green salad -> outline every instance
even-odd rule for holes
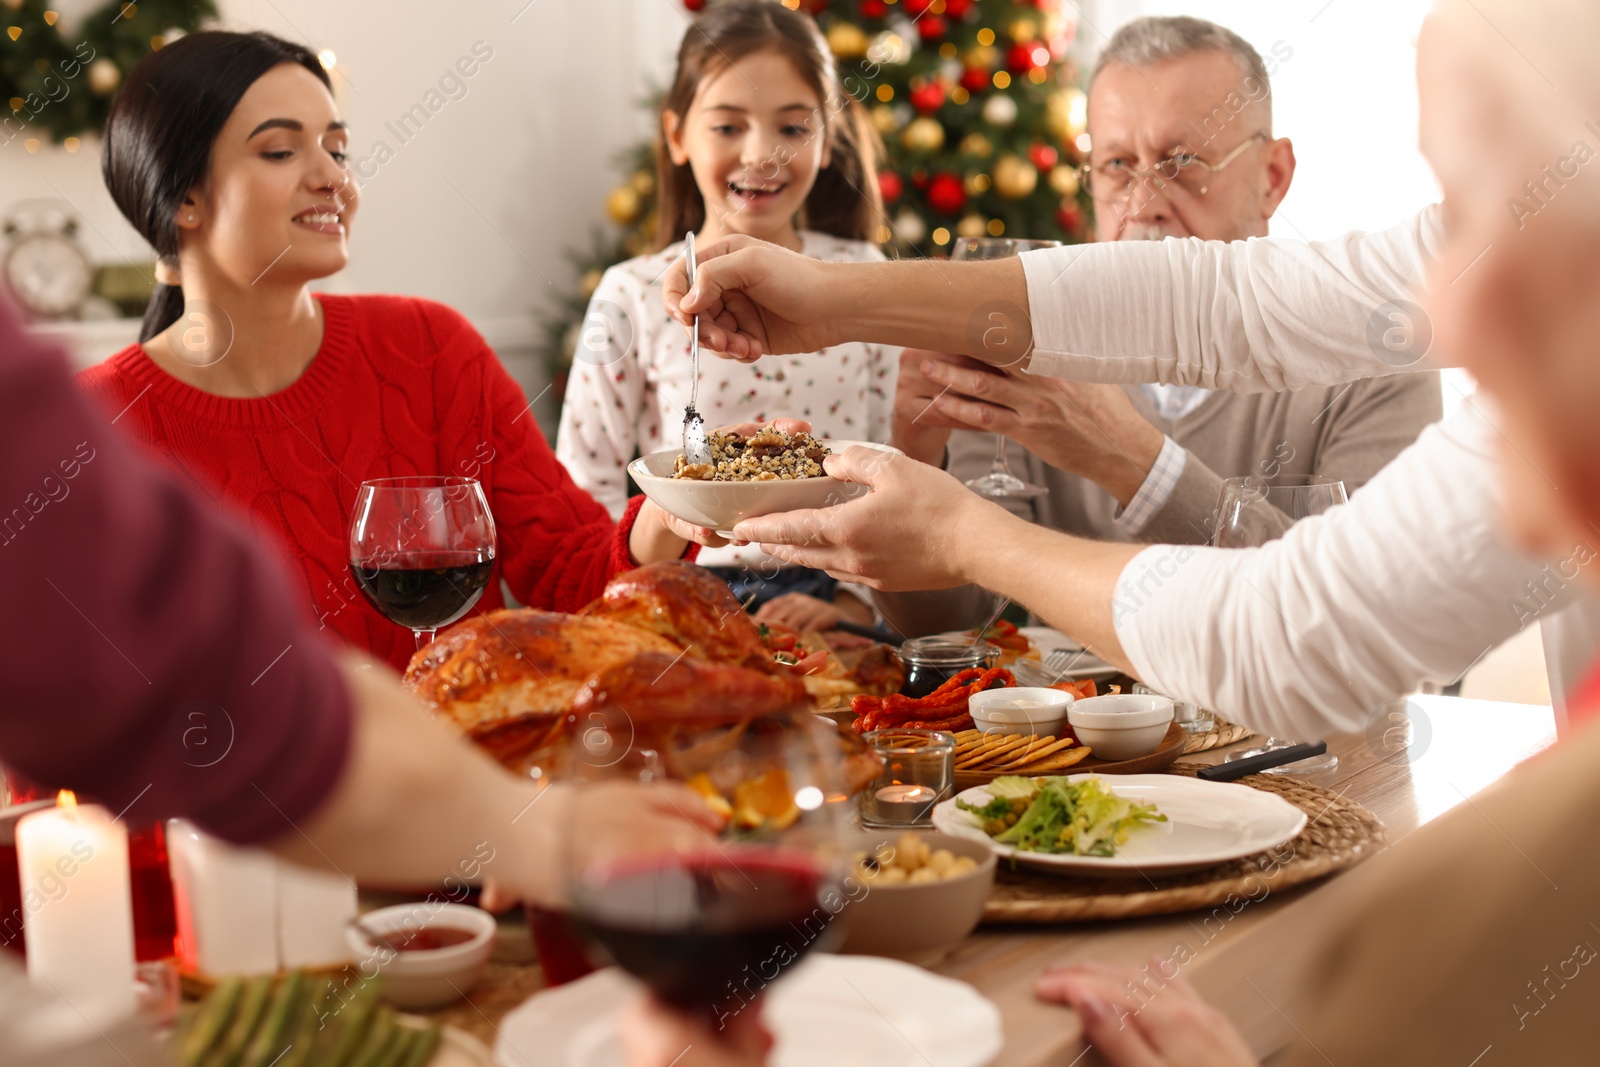
[[[1117,796],[1096,776],[1073,781],[1065,777],[1040,777],[1000,776],[984,787],[992,799],[980,806],[958,799],[956,806],[977,816],[984,831],[998,843],[1010,845],[1020,851],[1110,857],[1134,829],[1146,824],[1166,821],[1153,804],[1142,804]]]

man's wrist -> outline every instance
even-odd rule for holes
[[[1126,431],[1113,440],[1112,449],[1101,472],[1094,480],[1115,499],[1120,507],[1126,508],[1144,485],[1162,451],[1166,438],[1162,431],[1143,419],[1138,419],[1136,423],[1127,427]]]

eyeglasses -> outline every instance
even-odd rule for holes
[[[1127,160],[1115,159],[1098,164],[1086,163],[1079,167],[1080,180],[1095,199],[1108,201],[1129,198],[1138,179],[1148,179],[1156,189],[1197,199],[1205,195],[1214,176],[1226,168],[1257,140],[1270,141],[1269,134],[1258,130],[1215,164],[1208,164],[1193,152],[1180,151],[1160,160],[1147,171],[1130,166]]]

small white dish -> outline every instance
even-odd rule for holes
[[[982,691],[969,698],[968,707],[977,728],[985,733],[1002,734],[1031,734],[1039,736],[1060,736],[1068,722],[1069,707],[1076,701],[1072,694],[1051,688],[1020,686]]]
[[[1153,694],[1113,694],[1076,701],[1067,709],[1067,718],[1080,743],[1091,749],[1096,757],[1109,761],[1122,761],[1149,755],[1159,748],[1174,717],[1174,702],[1169,698]]]
[[[1222,783],[1167,774],[1099,776],[1102,783],[1120,797],[1155,805],[1168,821],[1138,827],[1111,858],[1020,851],[994,841],[983,830],[976,816],[955,806],[958,799],[980,806],[993,799],[984,785],[970,788],[936,806],[932,818],[937,830],[987,843],[1001,858],[1010,857],[1023,864],[1078,875],[1123,876],[1154,872],[1173,873],[1200,869],[1274,848],[1301,833],[1308,820],[1304,811],[1272,793],[1233,783]],[[1078,780],[1092,775],[1071,775],[1068,780]]]
[[[636,459],[626,469],[642,492],[659,507],[685,521],[714,530],[725,536],[743,519],[789,511],[827,507],[859,497],[869,491],[869,486],[826,477],[785,480],[716,482],[673,478],[673,472],[682,448],[673,448]],[[899,454],[899,450],[887,445],[848,440],[820,440],[834,454],[858,445],[891,454]]]
[[[995,1005],[964,982],[938,976],[911,964],[877,957],[816,954],[785,971],[765,991],[761,1018],[776,1040],[767,1060],[772,1067],[869,1064],[873,1067],[982,1067],[992,1063],[1003,1047],[1000,1014]],[[616,968],[606,968],[579,980],[538,993],[502,1018],[494,1052],[496,1067],[624,1067],[618,1016],[643,987]],[[727,1007],[737,1009],[741,1002],[734,999]]]
[[[492,953],[498,924],[492,915],[476,907],[426,901],[381,908],[360,916],[362,926],[378,935],[395,935],[403,939],[410,933],[432,929],[457,929],[471,934],[467,940],[445,947],[397,950],[375,946],[361,930],[352,925],[345,930],[348,943],[359,963],[376,965],[383,977],[382,995],[389,1003],[406,1010],[429,1010],[455,1002],[480,980]]]

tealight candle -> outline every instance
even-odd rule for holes
[[[875,828],[899,828],[931,825],[933,807],[952,793],[954,739],[949,733],[909,729],[887,729],[866,734],[866,741],[885,760],[882,775],[860,797],[860,817],[863,825]]]
[[[925,818],[940,796],[936,790],[920,785],[893,784],[879,788],[873,793],[877,815],[886,821],[909,824]]]
[[[127,831],[102,807],[78,804],[72,792],[60,793],[56,807],[27,815],[16,824],[16,841],[24,910],[23,928],[29,978],[41,986],[53,988],[91,1020],[115,1021],[135,1012],[134,945]]]

